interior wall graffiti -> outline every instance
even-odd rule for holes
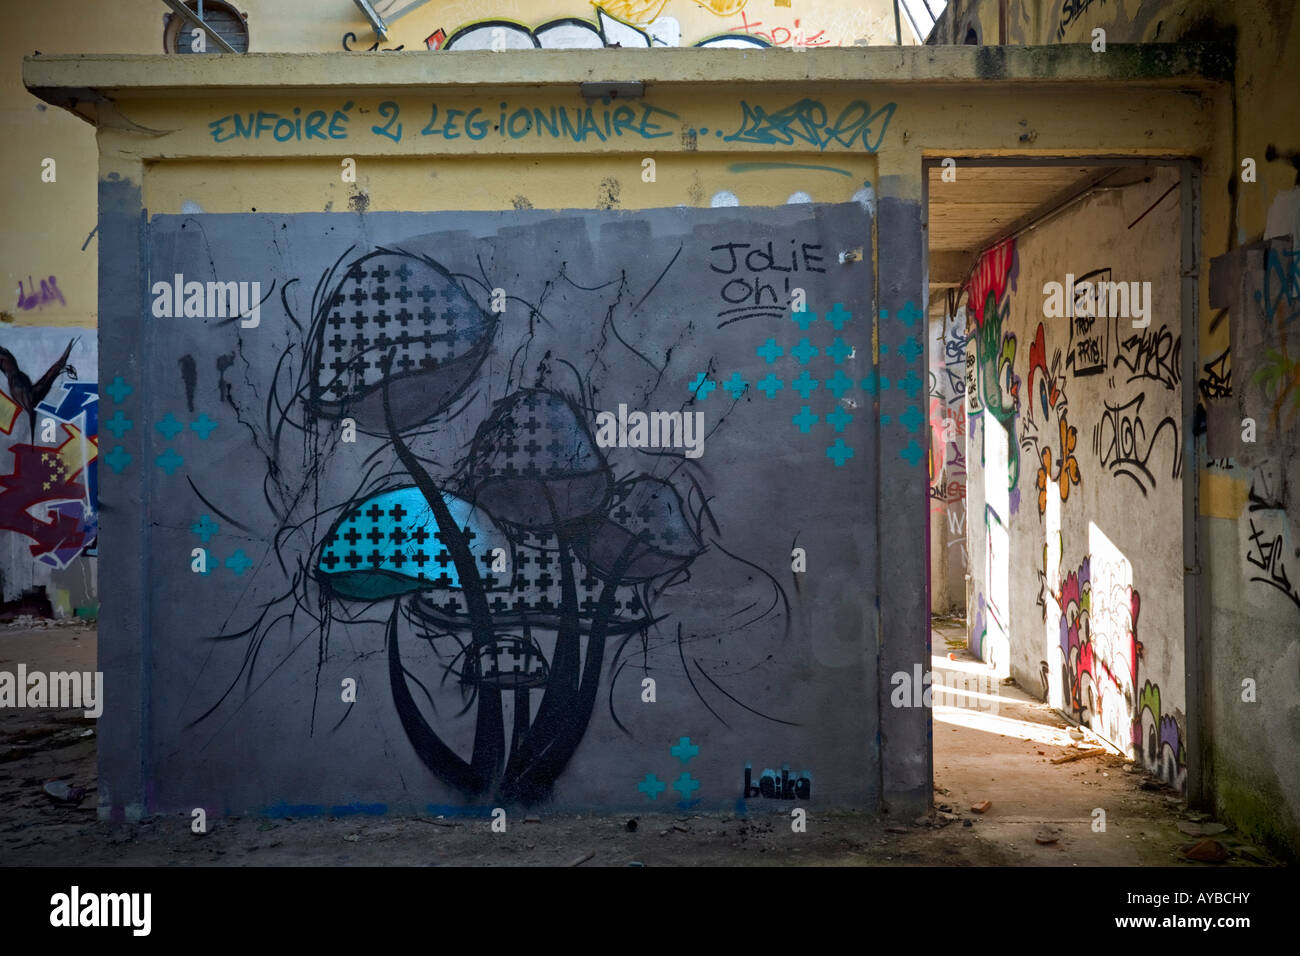
[[[970,437],[983,451],[967,477],[972,597],[979,596],[978,626],[972,625],[969,647],[1076,721],[1088,726],[1176,787],[1185,782],[1181,578],[1157,570],[1181,565],[1182,447],[1178,267],[1177,204],[1160,204],[1138,222],[1139,216],[1178,179],[1174,170],[1163,170],[1121,193],[1118,205],[1087,199],[1055,220],[983,253],[964,291],[976,348],[969,385],[978,383],[981,412],[968,415]],[[1127,283],[1151,281],[1150,326],[1136,329],[1127,317],[1114,316],[1105,292],[1080,299],[1081,283]],[[1062,276],[1076,276],[1069,291],[1074,314],[1061,314],[1047,294]],[[1019,508],[1018,491],[1033,477],[1034,506]],[[1006,435],[1007,469],[998,458]],[[1078,235],[1096,237],[1081,248]]]
[[[933,611],[942,613],[962,607],[965,601],[965,577],[969,564],[966,552],[966,356],[968,345],[965,308],[946,309],[943,318],[931,320],[929,389],[931,536],[931,605]]]

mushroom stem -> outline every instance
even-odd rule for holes
[[[454,519],[439,489],[403,440],[395,424],[389,397],[388,381],[384,379],[383,400],[386,424],[398,458],[412,477],[432,510],[441,534],[441,541],[449,552],[456,570],[470,620],[472,637],[476,648],[489,644],[493,638],[492,620],[484,588],[465,534]],[[481,790],[488,788],[501,769],[505,747],[503,715],[500,692],[478,686],[479,697],[475,741],[471,764],[482,780]],[[389,355],[390,364],[395,355],[395,348]]]
[[[601,592],[589,635],[586,659],[579,688],[551,707],[545,727],[540,710],[538,720],[523,745],[507,765],[503,785],[503,797],[509,800],[520,799],[527,804],[546,797],[551,784],[573,755],[589,724],[598,687],[607,630],[612,617],[617,590],[634,557],[635,548],[644,544],[640,536],[629,540],[615,562]],[[549,689],[541,707],[546,707]],[[526,776],[538,782],[525,781]]]
[[[387,637],[390,683],[398,716],[408,737],[421,761],[442,781],[468,794],[477,795],[486,789],[484,777],[443,743],[428,725],[410,693],[401,661],[398,637],[399,604],[395,600],[393,611],[388,622]]]

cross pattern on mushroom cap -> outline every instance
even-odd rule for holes
[[[327,535],[317,568],[340,595],[369,599],[431,588],[451,589],[460,587],[458,574],[431,508],[417,487],[403,487],[371,496],[349,510]],[[510,548],[505,537],[491,528],[489,520],[469,503],[449,494],[442,495],[456,523],[464,530],[476,559],[483,558],[483,573],[487,587],[495,583],[488,573],[494,547]]]
[[[432,263],[410,255],[379,252],[352,263],[331,295],[317,337],[316,389],[318,397],[333,401],[356,399],[381,385],[385,378],[431,370],[474,349],[489,332],[492,322],[449,273]],[[389,353],[396,349],[391,369],[387,369]]]
[[[584,423],[563,397],[555,393],[539,390],[521,390],[498,403],[491,417],[480,428],[475,440],[471,469],[474,478],[480,480],[490,475],[505,477],[557,478],[594,471],[603,465],[595,451],[594,442]]]

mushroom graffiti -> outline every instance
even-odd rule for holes
[[[383,642],[393,705],[413,751],[439,781],[471,800],[485,798],[528,805],[546,800],[577,750],[592,717],[603,669],[613,671],[624,646],[665,618],[652,609],[657,595],[708,550],[702,531],[708,504],[690,510],[672,479],[638,472],[618,476],[593,437],[591,402],[551,386],[511,387],[489,407],[457,461],[448,423],[460,417],[484,383],[480,372],[499,327],[466,290],[467,281],[428,257],[386,247],[332,268],[318,283],[311,324],[304,332],[301,369],[282,361],[268,406],[268,500],[277,506],[276,555],[287,570],[295,544],[309,555],[292,577],[292,592],[266,605],[252,626],[227,637],[251,638],[240,676],[247,677],[266,634],[306,609],[319,625],[321,661],[327,657],[331,621],[357,626],[367,608],[386,607]],[[302,515],[303,502],[333,466],[321,436],[348,418],[377,445],[352,496]],[[280,461],[286,426],[303,432],[307,474],[291,481]],[[465,708],[455,716],[437,710],[430,688],[458,687]],[[473,709],[473,746],[451,724]],[[426,669],[430,653],[437,664],[432,678]]]

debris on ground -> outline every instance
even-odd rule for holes
[[[986,799],[973,804],[970,808],[971,812],[982,814],[986,813],[991,808],[992,802]]]
[[[590,860],[595,856],[594,851],[588,851],[585,853],[568,864],[569,867],[577,867]]]
[[[1106,753],[1105,748],[1095,747],[1067,753],[1051,759],[1051,763],[1056,764],[1061,764],[1083,759],[1089,757],[1101,755]]]
[[[81,802],[87,792],[85,788],[77,786],[71,786],[64,781],[57,780],[48,782],[44,786],[44,791],[55,800],[69,804],[76,804]]]
[[[1228,829],[1225,825],[1218,823],[1206,823],[1191,821],[1180,821],[1177,825],[1178,830],[1186,835],[1207,837],[1223,833]]]
[[[1230,857],[1230,853],[1224,844],[1214,839],[1206,838],[1183,849],[1183,856],[1187,859],[1199,862],[1214,863],[1220,863],[1225,861]]]
[[[1039,829],[1035,836],[1035,842],[1040,845],[1051,845],[1057,843],[1061,836],[1062,831],[1056,827],[1044,827]]]

